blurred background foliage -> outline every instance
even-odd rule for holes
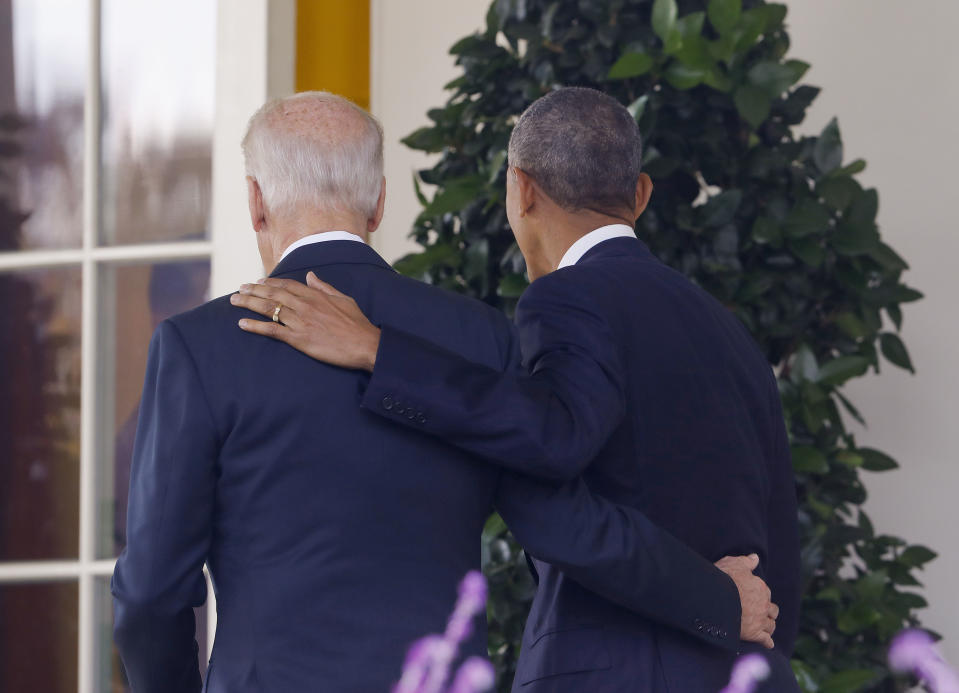
[[[820,90],[801,81],[809,65],[789,56],[785,5],[749,0],[495,0],[486,17],[486,31],[463,38],[451,48],[461,72],[448,86],[448,103],[427,113],[431,123],[403,140],[411,148],[440,155],[435,166],[419,172],[414,183],[423,208],[411,234],[423,248],[396,264],[405,274],[478,298],[510,313],[527,284],[524,263],[508,227],[504,208],[506,148],[514,120],[536,98],[561,85],[593,86],[618,98],[636,118],[645,141],[644,166],[656,185],[652,199],[636,230],[656,255],[715,296],[745,323],[777,373],[790,436],[799,499],[804,592],[801,631],[792,663],[804,692],[901,691],[906,685],[886,671],[887,642],[900,628],[917,625],[916,610],[926,605],[915,572],[936,556],[932,550],[877,531],[864,512],[863,472],[886,472],[899,466],[885,453],[858,443],[845,424],[863,418],[841,390],[846,382],[888,365],[912,371],[913,365],[900,336],[902,305],[922,297],[900,280],[908,264],[881,239],[877,226],[878,194],[856,181],[866,162],[846,157],[836,119],[816,137],[801,136],[794,131]],[[494,515],[483,533],[483,559],[490,584],[490,651],[500,673],[500,690],[508,691],[533,588],[523,556],[500,519]]]

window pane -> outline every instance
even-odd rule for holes
[[[80,372],[80,269],[71,267],[0,274],[0,312],[6,324],[0,331],[0,460],[0,561],[77,558],[78,552],[78,503]]]
[[[137,264],[102,267],[100,289],[100,374],[98,378],[102,443],[98,458],[100,467],[98,553],[101,558],[118,555],[125,544],[126,514],[132,452],[149,341],[154,329],[162,320],[203,303],[209,292],[210,262],[205,259],[151,264]]]
[[[77,689],[78,586],[76,582],[56,582],[38,584],[0,585],[0,691],[40,691],[52,693],[75,693]]]
[[[87,31],[88,3],[77,0],[0,0],[0,249],[79,247],[81,241],[82,213],[84,86],[86,79]],[[29,214],[21,225],[13,211]]]
[[[203,238],[209,236],[212,135],[214,106],[215,40],[215,0],[102,0],[102,228],[100,242],[105,245],[178,240],[185,237]]]
[[[112,693],[126,693],[130,690],[119,654],[113,641],[112,631],[113,625],[113,608],[109,578],[97,579],[95,612],[96,624],[96,680],[95,690]],[[196,638],[199,648],[198,655],[201,674],[205,675],[207,663],[207,617],[206,606],[194,610],[197,625]]]

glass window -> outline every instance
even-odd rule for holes
[[[77,693],[78,588],[76,582],[51,582],[34,584],[6,585],[0,584],[0,690],[9,692],[34,691],[48,693]]]
[[[80,268],[69,267],[0,273],[0,313],[7,323],[0,333],[0,447],[4,460],[0,467],[0,561],[78,558],[78,501],[80,390]]]
[[[9,217],[0,219],[0,224],[7,227],[0,250],[79,247],[82,235],[83,129],[87,46],[87,3],[79,0],[5,0],[0,3],[0,35],[0,66],[0,150],[0,192],[11,208],[29,215],[21,225]],[[15,224],[18,232],[8,233]]]
[[[102,0],[102,216],[100,244],[115,245],[209,237],[212,136],[215,92],[215,0]]]
[[[105,558],[118,555],[125,545],[126,513],[131,460],[148,346],[152,333],[160,322],[176,314],[190,309],[206,301],[209,293],[210,262],[205,259],[170,262],[120,265],[104,268],[100,275],[100,335],[103,345],[100,353],[112,355],[102,361],[102,371],[99,378],[103,445],[99,455],[99,485],[100,530],[98,534],[98,555]]]

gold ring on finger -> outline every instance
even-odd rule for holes
[[[277,304],[273,313],[272,320],[276,323],[280,323],[280,313],[283,307],[282,304]]]

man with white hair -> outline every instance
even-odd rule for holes
[[[405,649],[417,637],[442,630],[460,577],[480,565],[479,537],[487,514],[495,505],[531,554],[563,569],[584,588],[710,642],[724,644],[695,625],[706,623],[716,632],[748,630],[759,643],[769,639],[769,589],[751,573],[751,559],[728,559],[727,575],[651,523],[639,512],[593,496],[581,480],[547,486],[488,465],[435,439],[393,425],[354,406],[366,376],[323,365],[281,343],[237,330],[237,319],[255,316],[223,297],[161,323],[151,343],[131,476],[127,546],[114,572],[115,638],[135,692],[200,691],[193,609],[207,598],[202,566],[208,563],[217,598],[218,619],[215,645],[204,690],[213,692],[280,691],[386,692],[399,675]],[[518,365],[518,350],[508,320],[488,306],[397,275],[365,242],[381,221],[385,196],[380,125],[369,114],[343,99],[324,93],[306,93],[267,104],[252,118],[244,143],[251,218],[264,266],[275,276],[303,281],[310,271],[353,295],[374,321],[399,326],[501,371]],[[421,402],[392,400],[381,404],[412,421],[425,419]],[[479,627],[466,645],[467,654],[485,654],[485,628]],[[292,308],[277,305],[270,315],[279,322],[293,318]]]

